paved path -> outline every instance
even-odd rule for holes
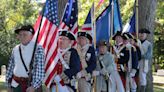
[[[153,75],[153,82],[154,84],[161,85],[162,88],[164,88],[164,76],[161,76]]]

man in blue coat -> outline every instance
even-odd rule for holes
[[[129,54],[130,56],[129,50],[123,43],[124,39],[123,41],[123,34],[119,31],[117,31],[117,32],[113,37],[112,39],[115,40],[115,46],[114,44],[113,49],[112,53],[113,53],[115,57],[115,61],[117,65],[117,71],[118,71],[121,78],[122,82],[124,86],[125,89],[126,87],[126,76],[128,63],[129,59]]]
[[[96,59],[95,50],[91,43],[92,42],[92,38],[91,35],[86,32],[78,32],[78,47],[77,49],[80,57],[81,65],[81,71],[77,73],[77,78],[79,79],[78,83],[79,81],[79,92],[91,92],[91,78],[92,72],[96,67]]]
[[[77,73],[80,71],[80,59],[76,49],[72,48],[71,46],[73,42],[74,39],[75,41],[75,39],[74,35],[70,32],[66,30],[61,30],[63,31],[59,31],[58,49],[58,54],[59,60],[57,64],[58,68],[57,66],[57,73],[55,77],[54,76],[54,81],[51,86],[51,92],[75,92],[77,87],[76,86],[77,82],[75,78]]]
[[[136,92],[137,86],[137,85],[134,78],[136,74],[138,66],[138,57],[136,47],[131,44],[130,45],[130,41],[132,37],[133,36],[129,33],[123,33],[124,45],[125,43],[126,48],[128,48],[129,52],[129,56],[128,65],[126,73],[126,91]]]

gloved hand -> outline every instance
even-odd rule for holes
[[[92,76],[96,76],[100,75],[100,72],[98,71],[93,71]]]
[[[133,69],[132,70],[130,73],[130,77],[134,77],[136,73],[136,71],[137,70]]]
[[[101,68],[100,74],[105,75],[109,72],[104,68],[102,70]]]
[[[76,76],[77,79],[80,79],[82,76],[81,72],[78,72]]]

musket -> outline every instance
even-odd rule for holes
[[[94,82],[93,87],[93,91],[96,92],[96,76],[94,76],[93,79]]]
[[[38,31],[35,42],[33,51],[31,61],[30,62],[28,76],[29,74],[28,86],[31,86],[32,76],[32,72],[34,60],[35,52],[37,47],[37,43],[40,31],[43,19],[43,15],[41,18],[41,20],[39,26]],[[45,9],[45,4],[42,12],[43,12],[44,15]],[[37,89],[41,92],[42,92],[42,87],[39,89]]]

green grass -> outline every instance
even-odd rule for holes
[[[158,87],[160,86],[155,86],[154,88],[154,92],[164,92],[164,88]]]
[[[154,85],[154,92],[164,92],[164,84],[163,86],[161,85]],[[4,82],[0,82],[0,92],[7,92]]]
[[[4,82],[0,82],[0,92],[7,92]]]

